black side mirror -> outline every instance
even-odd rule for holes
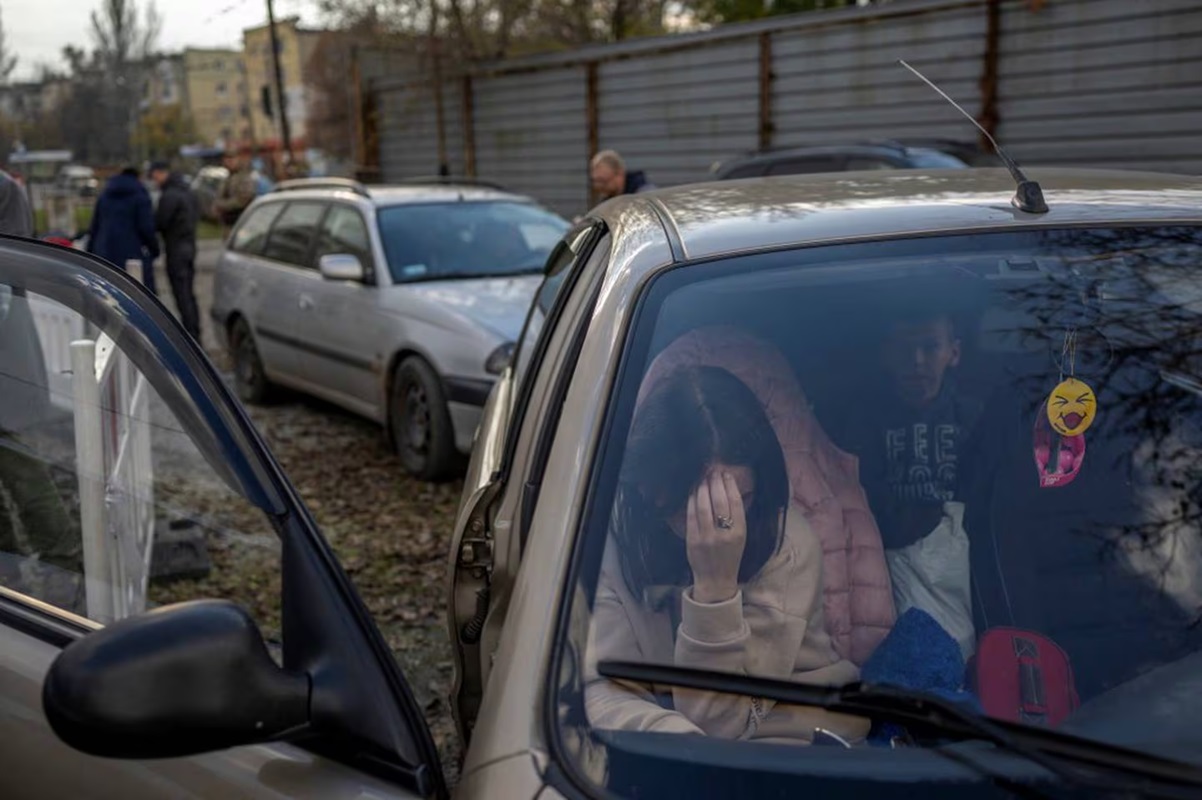
[[[293,738],[307,729],[310,718],[310,677],[280,668],[272,659],[256,625],[245,610],[230,601],[206,600],[170,606],[120,621],[80,639],[65,648],[52,665],[43,686],[43,707],[51,726],[60,739],[77,750],[97,756],[136,759],[186,756],[238,746]]]

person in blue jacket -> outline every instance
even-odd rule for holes
[[[89,233],[88,251],[105,259],[123,270],[128,260],[142,261],[142,282],[151,292],[156,294],[153,264],[160,252],[156,234],[153,210],[150,195],[139,179],[139,170],[135,167],[128,167],[108,181],[96,204]]]

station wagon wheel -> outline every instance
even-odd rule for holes
[[[393,442],[404,468],[416,477],[430,481],[442,481],[453,477],[459,460],[455,445],[454,433],[441,381],[429,364],[419,357],[410,357],[401,363],[395,374],[390,400],[390,429]]]
[[[229,338],[234,365],[235,386],[238,396],[243,402],[254,403],[264,403],[272,398],[275,387],[267,377],[250,329],[244,318],[239,318],[232,325]]]

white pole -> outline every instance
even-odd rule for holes
[[[143,263],[140,259],[127,259],[125,263],[125,271],[138,280],[144,282],[142,273]],[[136,269],[138,272],[134,273]]]
[[[105,624],[114,620],[109,563],[105,533],[104,458],[99,386],[95,372],[95,341],[78,340],[71,343],[74,392],[74,415],[77,464],[76,468],[79,488],[85,586],[88,618]]]

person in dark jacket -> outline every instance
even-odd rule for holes
[[[157,162],[151,166],[151,177],[161,192],[155,215],[155,228],[162,235],[165,248],[167,274],[183,326],[195,339],[200,340],[200,317],[194,289],[197,226],[200,214],[199,201],[181,175],[171,172],[169,165],[164,162]]]
[[[124,271],[128,260],[142,261],[142,282],[151,292],[156,294],[153,264],[160,252],[155,230],[152,204],[149,193],[139,180],[139,171],[134,167],[128,167],[108,181],[96,204],[89,233],[88,251],[105,259]]]

